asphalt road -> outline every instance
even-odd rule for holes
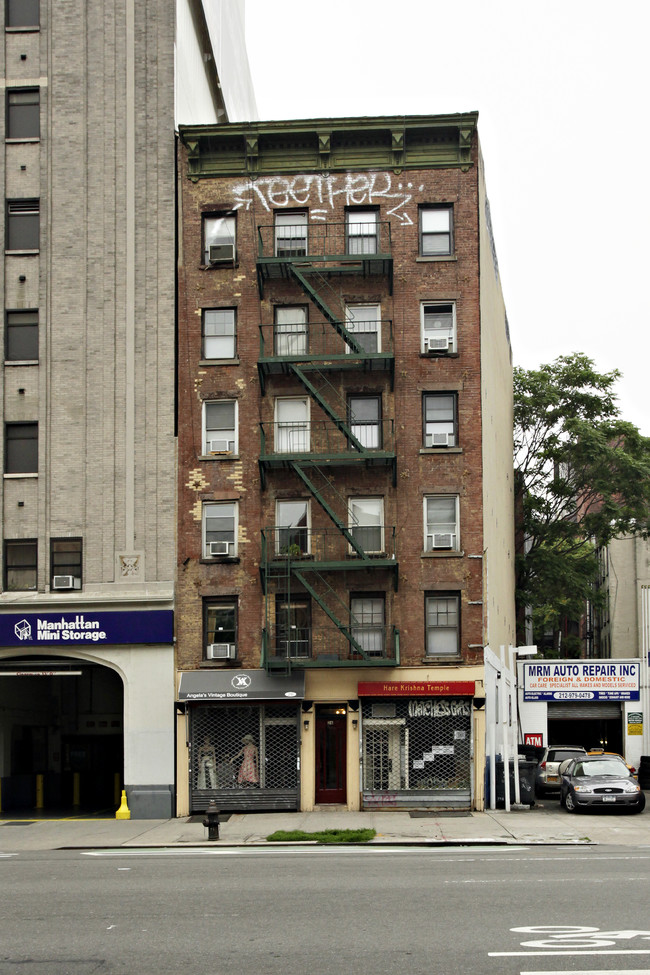
[[[569,847],[447,848],[311,848],[293,850],[253,848],[69,851],[8,855],[0,858],[3,897],[0,906],[0,975],[167,975],[185,973],[215,975],[339,975],[343,972],[379,975],[497,975],[579,972],[650,973],[650,849]]]

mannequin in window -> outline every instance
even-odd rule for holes
[[[230,761],[234,763],[238,758],[242,759],[237,776],[237,783],[245,787],[259,785],[259,755],[254,737],[250,734],[246,734],[242,739],[242,748]]]

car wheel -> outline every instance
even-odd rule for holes
[[[567,811],[571,813],[577,812],[578,807],[572,794],[570,791],[568,791],[565,798],[564,804]]]

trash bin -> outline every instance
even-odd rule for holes
[[[520,790],[520,804],[534,806],[535,796],[535,771],[538,763],[519,758],[518,767]],[[498,808],[505,808],[505,787],[504,764],[503,760],[496,760],[495,765],[496,793],[496,804]],[[510,760],[509,768],[510,805],[515,802],[514,760]]]

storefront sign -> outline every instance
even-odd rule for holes
[[[640,666],[638,662],[591,661],[549,661],[523,664],[524,701],[612,701],[639,700]]]
[[[402,682],[382,681],[377,682],[358,682],[358,696],[374,697],[397,696],[401,697],[436,696],[466,696],[473,697],[475,692],[475,681]]]
[[[643,733],[643,716],[642,712],[628,712],[627,717],[627,731],[628,735],[641,736]]]
[[[543,747],[543,733],[525,733],[524,738],[524,744],[539,747]]]
[[[112,645],[135,644],[171,644],[173,640],[173,612],[169,610],[152,610],[148,611],[51,613],[0,614],[0,646],[9,647],[17,646],[26,651],[38,646],[56,647],[66,649],[94,644]]]
[[[216,672],[204,671],[181,672],[180,677],[178,700],[183,701],[218,701],[273,700],[300,700],[304,698],[304,673],[295,673],[288,676],[271,676],[263,670],[245,670],[235,671],[229,670]]]

